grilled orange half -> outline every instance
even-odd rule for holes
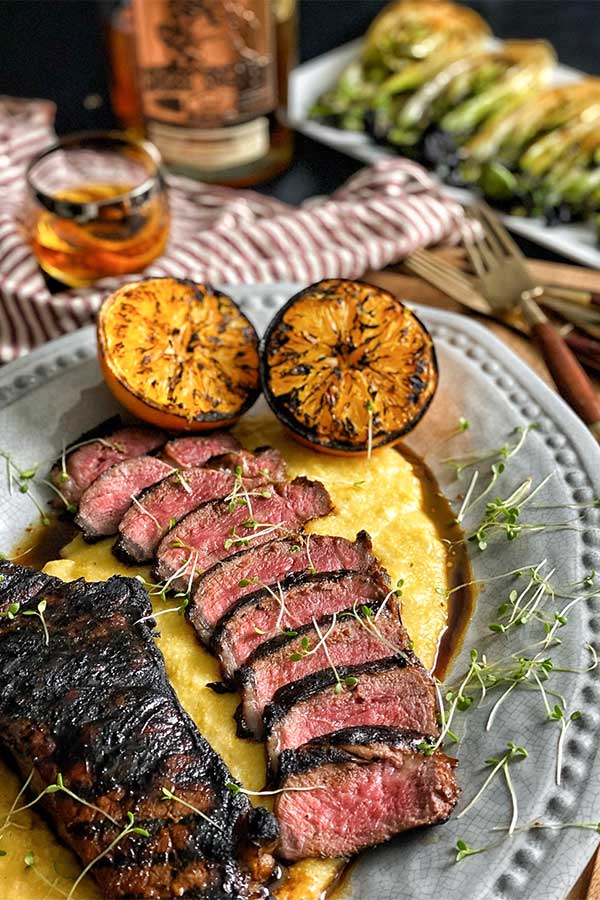
[[[129,284],[118,289],[105,300],[99,312],[97,330],[100,363],[106,383],[119,401],[139,418],[167,430],[201,431],[231,425],[255,400],[260,390],[258,337],[253,326],[230,297],[208,285],[170,278],[157,278]]]
[[[361,453],[394,441],[414,427],[428,408],[438,384],[438,370],[432,338],[416,315],[388,291],[363,282],[339,279],[317,282],[294,296],[273,319],[262,342],[261,372],[265,396],[273,411],[298,439],[323,451],[338,454]]]

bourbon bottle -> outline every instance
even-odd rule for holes
[[[292,151],[292,134],[285,124],[288,74],[295,60],[296,31],[295,0],[134,0],[133,7],[139,93],[147,136],[156,144],[170,170],[203,180],[235,185],[248,185],[271,177],[289,165]]]

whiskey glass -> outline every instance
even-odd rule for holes
[[[169,231],[169,210],[159,151],[153,144],[113,132],[92,132],[67,136],[39,153],[32,159],[27,168],[28,204],[26,220],[31,247],[42,269],[49,275],[68,286],[86,286],[103,277],[140,272],[165,249]]]

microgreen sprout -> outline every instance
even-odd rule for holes
[[[291,786],[283,788],[271,790],[256,791],[248,790],[237,784],[229,781],[225,786],[235,797],[240,793],[249,796],[257,797],[268,796],[273,796],[285,793],[294,792],[301,792],[327,789],[326,785]]]
[[[373,403],[371,399],[369,399],[366,404],[366,407],[368,415],[367,444],[367,459],[370,460],[372,455],[373,427],[373,413],[374,407]]]
[[[307,558],[309,566],[309,571],[311,575],[315,575],[317,571],[312,559],[310,551],[310,546],[311,534],[309,533],[306,537],[305,542],[305,546]]]
[[[23,858],[23,862],[26,868],[31,870],[48,888],[66,897],[67,895],[66,891],[61,890],[58,886],[59,879],[50,880],[37,866],[37,862],[33,851],[28,851]]]
[[[148,510],[147,510],[134,494],[130,494],[130,498],[138,510],[152,520],[161,533],[162,531],[162,527],[160,523],[156,517]]]
[[[329,627],[312,648],[309,647],[309,641],[306,635],[302,637],[299,650],[290,654],[290,659],[295,662],[299,661],[317,652],[325,643],[336,627],[337,619],[337,614],[334,613]]]
[[[35,610],[26,610],[22,612],[22,615],[27,616],[34,616],[39,618],[43,627],[44,637],[44,643],[49,646],[49,634],[44,615],[47,607],[47,599],[43,599],[39,601]]]
[[[186,493],[192,494],[192,490],[191,487],[186,479],[180,469],[174,468],[172,474],[175,479],[183,488]]]
[[[537,423],[532,423],[526,426],[521,426],[515,429],[513,433],[517,439],[512,443],[509,441],[505,442],[501,447],[484,451],[480,453],[467,455],[462,457],[445,459],[444,462],[455,469],[457,476],[460,476],[464,470],[473,466],[479,465],[489,461],[505,461],[512,458],[521,450],[530,431],[538,427]]]
[[[463,839],[457,841],[455,847],[456,851],[455,862],[459,862],[469,856],[475,855],[484,852],[489,848],[485,847],[476,849],[469,846]]]
[[[336,682],[334,692],[337,694],[341,693],[344,687],[353,688],[358,684],[358,680],[355,676],[349,675],[341,677],[333,661],[325,638],[316,619],[313,617],[312,622],[327,659],[328,664],[332,671]]]
[[[135,817],[131,812],[127,812],[127,824],[107,847],[91,861],[83,870],[73,884],[67,896],[67,900],[71,900],[78,886],[95,864],[105,857],[126,837],[130,835],[136,835],[148,838],[150,835],[148,831],[135,825]]]
[[[509,770],[509,766],[512,761],[525,759],[528,755],[527,749],[517,745],[511,741],[507,744],[507,750],[502,757],[486,759],[486,765],[494,767],[479,790],[463,810],[458,814],[457,819],[461,818],[475,806],[498,773],[503,772],[511,799],[513,811],[508,833],[512,834],[515,828],[518,817],[518,809],[517,800]]]
[[[168,800],[177,802],[191,811],[195,813],[214,827],[222,831],[222,826],[207,815],[202,811],[181,797],[177,795],[167,788],[164,787],[161,789],[162,799],[166,801]]]

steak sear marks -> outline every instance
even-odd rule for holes
[[[365,573],[336,572],[319,575],[293,574],[272,588],[264,587],[242,599],[221,621],[213,635],[212,646],[219,657],[226,676],[232,677],[236,671],[261,644],[281,634],[329,614],[346,610],[354,604],[360,605],[383,599],[387,591],[387,585],[384,578]]]
[[[251,510],[246,502],[231,508],[225,501],[216,501],[208,503],[186,516],[161,542],[158,547],[156,573],[158,580],[166,580],[179,573],[172,583],[174,588],[186,588],[193,570],[198,575],[245,546],[255,546],[296,530],[310,520],[328,514],[333,510],[330,498],[322,483],[304,478],[297,478],[289,483],[271,486],[268,497],[255,496],[251,498]]]
[[[181,707],[166,677],[163,659],[152,638],[153,621],[140,621],[152,613],[147,594],[137,580],[114,577],[103,583],[72,582],[68,585],[46,575],[41,592],[38,574],[1,562],[0,573],[12,589],[12,597],[2,596],[0,611],[16,600],[32,611],[40,595],[46,600],[47,644],[39,617],[19,615],[0,619],[0,741],[17,763],[24,780],[33,769],[32,790],[36,795],[61,774],[68,789],[106,813],[97,812],[58,791],[43,798],[44,807],[57,832],[86,865],[106,850],[127,824],[127,813],[134,815],[136,825],[149,831],[149,837],[129,835],[91,869],[105,897],[161,900],[176,897],[221,900],[266,897],[268,892],[261,885],[272,869],[271,850],[277,836],[277,826],[267,810],[252,810],[245,795],[230,792],[231,774]],[[175,800],[163,800],[163,787],[202,812],[209,820]]]
[[[166,439],[166,434],[153,429],[142,427],[117,427],[113,429],[100,427],[93,432],[83,435],[74,445],[87,442],[71,451],[67,450],[65,460],[65,473],[60,461],[55,464],[51,473],[51,480],[69,503],[78,504],[82,494],[100,474],[111,466],[123,460],[148,454],[162,446]]]
[[[410,651],[403,655],[355,666],[344,666],[337,669],[337,677],[332,668],[318,672],[279,690],[265,711],[265,728],[267,735],[267,748],[272,771],[276,768],[278,758],[284,751],[298,747],[310,740],[352,726],[375,726],[390,725],[397,728],[414,730],[433,735],[438,733],[437,716],[437,700],[433,678]],[[354,681],[350,688],[344,683],[349,677]]]
[[[132,504],[118,525],[119,536],[114,548],[115,555],[124,562],[137,564],[150,561],[160,541],[182,518],[205,502],[226,497],[233,490],[236,480],[231,471],[195,467],[190,469],[183,469],[145,490],[137,498],[139,504]],[[243,479],[245,488],[250,490],[266,482],[266,476]]]
[[[321,636],[325,638],[323,644],[313,623],[295,629],[296,636],[281,635],[260,645],[238,672],[237,679],[242,697],[239,719],[256,738],[262,737],[264,710],[279,689],[321,670],[325,670],[332,664],[338,667],[359,665],[403,654],[410,646],[408,635],[401,621],[399,599],[392,595],[386,602],[378,601],[366,606],[362,604],[334,619],[331,615],[318,622]]]
[[[169,441],[164,448],[164,455],[174,466],[185,467],[203,466],[213,457],[240,449],[240,444],[234,436],[229,433],[216,431],[206,435],[198,435],[179,438]]]
[[[337,571],[377,571],[380,567],[372,553],[371,539],[366,532],[360,531],[354,542],[338,536],[311,535],[307,544],[307,535],[297,534],[239,552],[213,567],[199,578],[188,612],[189,618],[201,639],[206,643],[219,620],[243,597],[256,591],[258,583],[273,585],[292,573],[301,572],[308,573],[312,565],[317,573]]]
[[[143,456],[124,460],[107,469],[86,489],[81,498],[76,523],[82,530],[86,540],[93,541],[116,533],[123,516],[132,504],[134,498],[144,489],[168,476],[173,470],[169,464],[155,457]]]
[[[348,857],[363,849],[386,841],[405,830],[446,821],[460,796],[454,773],[456,761],[439,752],[427,756],[420,748],[427,739],[423,734],[386,727],[378,728],[367,727],[343,730],[325,739],[314,741],[282,757],[277,784],[279,788],[314,787],[314,790],[286,791],[276,797],[275,810],[281,829],[280,855],[291,861],[309,857]]]

